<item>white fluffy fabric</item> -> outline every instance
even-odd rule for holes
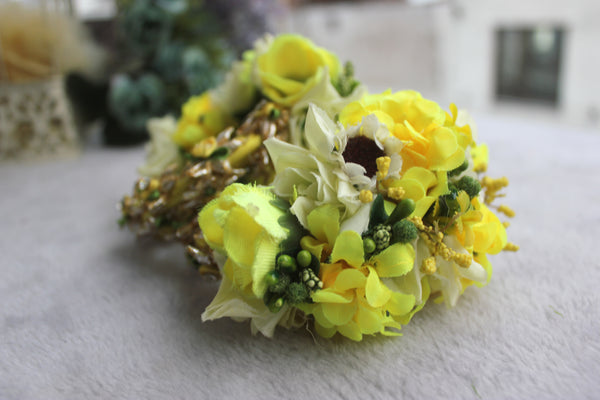
[[[308,331],[277,330],[274,340],[251,336],[249,324],[223,320],[202,324],[200,316],[219,285],[195,274],[177,245],[161,247],[139,240],[116,224],[119,215],[115,207],[121,195],[131,191],[137,166],[143,163],[143,150],[91,149],[81,159],[42,164],[0,166],[0,274],[0,399],[269,399],[294,398],[342,399],[590,399],[600,397],[600,265],[598,248],[600,219],[600,134],[571,128],[478,117],[480,141],[490,144],[490,176],[508,176],[511,182],[505,202],[518,212],[508,231],[510,240],[522,246],[520,251],[491,257],[495,272],[487,288],[469,288],[453,310],[431,303],[403,329],[403,338],[372,337],[358,344],[344,339],[314,339]]]

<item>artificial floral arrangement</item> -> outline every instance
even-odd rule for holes
[[[430,300],[452,307],[467,287],[487,285],[493,271],[487,255],[518,248],[507,241],[506,229],[493,210],[510,216],[514,213],[506,206],[491,206],[508,183],[506,178],[494,179],[482,175],[487,169],[488,153],[484,145],[476,146],[467,117],[452,104],[449,112],[412,90],[369,95],[353,77],[350,65],[342,69],[336,56],[297,35],[285,35],[261,40],[232,68],[225,84],[187,102],[179,121],[167,118],[151,122],[152,140],[147,164],[139,171],[146,176],[137,182],[133,195],[122,200],[123,221],[139,233],[182,242],[202,272],[222,277],[219,291],[202,316],[204,321],[225,317],[251,321],[252,331],[271,337],[277,325],[289,328],[313,323],[317,334],[329,338],[337,333],[357,341],[370,334],[395,335]]]

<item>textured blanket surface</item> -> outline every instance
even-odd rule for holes
[[[135,167],[143,162],[143,149],[124,150],[90,149],[80,159],[32,165],[0,164],[0,399],[257,399],[306,398],[329,399],[587,399],[600,398],[600,263],[599,259],[600,211],[600,134],[564,127],[479,117],[479,141],[490,144],[490,176],[508,176],[511,182],[505,202],[518,212],[508,231],[510,240],[522,246],[520,251],[491,257],[494,273],[490,284],[483,288],[469,288],[453,310],[432,303],[416,316],[397,338],[371,337],[358,344],[345,339],[313,339],[310,332],[278,330],[273,340],[251,335],[249,324],[223,320],[203,324],[199,317],[217,290],[218,283],[196,275],[178,246],[161,246],[136,239],[132,233],[117,227],[119,197],[130,191],[136,178]]]

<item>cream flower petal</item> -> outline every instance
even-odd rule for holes
[[[334,148],[334,140],[336,132],[338,128],[325,112],[311,103],[306,117],[305,134],[306,141],[308,148],[311,152],[320,156],[325,159],[327,159]]]
[[[146,151],[147,155],[145,164],[138,168],[138,173],[143,176],[154,177],[158,176],[163,173],[166,168],[171,164],[179,162],[180,158],[179,152],[179,148],[172,138],[173,133],[177,130],[177,123],[173,116],[169,115],[161,118],[152,118],[148,120],[147,127],[150,137],[150,141],[146,146]]]
[[[203,313],[201,317],[203,322],[218,319],[224,317],[229,317],[239,321],[248,319],[252,319],[252,329],[253,333],[257,331],[268,337],[272,337],[276,326],[282,321],[289,321],[289,315],[292,311],[287,304],[278,313],[272,313],[266,306],[262,300],[254,297],[248,298],[244,296],[236,290],[232,282],[225,276],[223,276],[218,292],[212,301]]]

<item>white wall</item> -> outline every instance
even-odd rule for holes
[[[289,30],[303,34],[338,54],[342,60],[352,60],[356,67],[357,76],[369,86],[373,92],[389,88],[396,90],[410,88],[422,92],[424,96],[440,101],[445,106],[454,101],[459,107],[478,112],[539,118],[553,122],[600,127],[600,51],[600,0],[447,0],[423,8],[400,2],[335,3],[331,5],[312,5],[293,10],[286,24],[282,24],[282,30]],[[495,32],[498,27],[524,27],[538,25],[562,26],[567,30],[563,46],[563,60],[558,108],[554,108],[521,103],[498,102],[495,98]]]
[[[487,112],[532,115],[554,121],[570,123],[582,126],[600,127],[600,51],[600,1],[594,0],[455,0],[448,7],[448,12],[442,14],[441,21],[445,34],[440,36],[440,58],[447,61],[441,80],[443,84],[442,94],[443,98],[452,98],[460,105]],[[567,31],[563,47],[563,65],[559,95],[559,105],[556,109],[517,104],[498,103],[494,98],[495,59],[494,32],[497,27],[520,27],[535,25],[563,26]]]
[[[288,25],[282,29],[302,34],[310,38],[316,43],[336,53],[343,63],[348,60],[353,62],[357,77],[369,86],[373,93],[390,88],[394,91],[405,89],[416,89],[429,98],[437,97],[441,86],[439,81],[441,65],[438,60],[437,41],[439,25],[435,21],[439,7],[415,7],[397,2],[386,2],[380,3],[369,2],[365,3],[336,3],[329,5],[313,5],[297,8],[291,12]]]

